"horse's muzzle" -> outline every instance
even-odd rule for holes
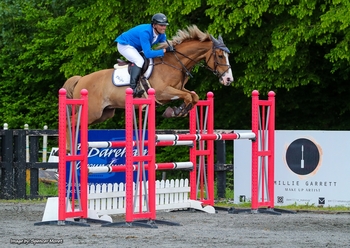
[[[234,80],[233,76],[232,78],[230,77],[221,77],[220,79],[220,83],[224,85],[224,86],[228,86],[231,85],[231,84]]]

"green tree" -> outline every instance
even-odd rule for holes
[[[330,1],[299,1],[285,0],[273,1],[261,0],[226,1],[220,0],[197,1],[164,0],[161,7],[157,1],[71,1],[5,0],[0,3],[0,24],[2,30],[0,44],[1,83],[0,88],[1,102],[0,109],[4,122],[9,122],[11,127],[18,127],[26,122],[33,126],[47,124],[51,127],[57,126],[57,92],[67,78],[76,74],[83,75],[102,69],[112,67],[119,55],[113,42],[116,36],[135,25],[148,22],[154,13],[162,12],[167,15],[171,24],[167,31],[169,39],[179,30],[192,23],[216,36],[222,34],[225,42],[231,51],[230,59],[235,79],[233,86],[229,88],[220,86],[213,75],[202,67],[193,72],[194,78],[188,83],[188,88],[196,91],[203,99],[207,91],[214,91],[216,101],[216,128],[239,128],[249,125],[250,94],[253,89],[258,89],[263,96],[270,90],[276,90],[278,105],[279,128],[300,127],[310,129],[319,127],[332,129],[343,128],[349,125],[349,105],[345,99],[348,95],[349,55],[348,51],[349,37],[349,2],[344,0]],[[97,127],[123,127],[123,111],[117,111],[118,117]],[[174,128],[175,120],[163,120],[159,118],[158,122],[162,128]],[[186,121],[180,121],[176,128],[184,127]],[[319,110],[325,108],[337,118]],[[302,126],[297,120],[307,119]]]
[[[43,127],[47,123],[52,129],[56,125],[57,115],[57,93],[60,85],[64,79],[62,73],[60,73],[60,67],[64,58],[59,51],[64,49],[64,40],[65,36],[64,31],[69,23],[64,23],[61,18],[65,8],[64,4],[58,4],[54,1],[5,1],[0,4],[2,11],[0,24],[2,29],[1,41],[0,45],[1,53],[0,59],[1,73],[0,77],[1,81],[0,91],[1,99],[1,112],[3,117],[3,121],[8,123],[11,128],[21,128],[26,122],[31,126]]]

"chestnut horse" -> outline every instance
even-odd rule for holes
[[[182,99],[184,103],[179,107],[168,108],[162,115],[166,117],[186,116],[189,110],[195,106],[199,99],[197,94],[186,89],[185,86],[189,78],[192,68],[201,61],[205,61],[205,65],[202,65],[213,72],[219,79],[220,83],[226,86],[230,85],[233,80],[231,68],[228,56],[229,52],[220,35],[217,40],[209,34],[201,31],[194,25],[184,30],[179,30],[173,38],[166,43],[161,44],[157,47],[161,49],[171,45],[176,51],[165,53],[164,57],[158,57],[149,61],[150,65],[153,66],[153,70],[148,79],[149,86],[155,89],[157,102],[163,105],[171,100]],[[88,100],[88,123],[93,124],[102,122],[114,116],[116,108],[125,108],[125,91],[128,86],[116,87],[112,82],[112,76],[115,69],[105,69],[83,76],[74,76],[68,79],[63,86],[67,92],[67,98],[80,98],[80,90],[87,89],[89,93]]]

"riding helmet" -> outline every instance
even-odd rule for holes
[[[167,18],[164,14],[160,13],[156,13],[158,14],[153,15],[151,22],[153,24],[169,25]]]

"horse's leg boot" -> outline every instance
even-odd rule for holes
[[[133,97],[141,97],[143,95],[144,91],[145,90],[138,90],[137,88],[137,84],[139,80],[141,72],[142,69],[133,64],[131,67],[130,74],[130,86],[133,90]]]

